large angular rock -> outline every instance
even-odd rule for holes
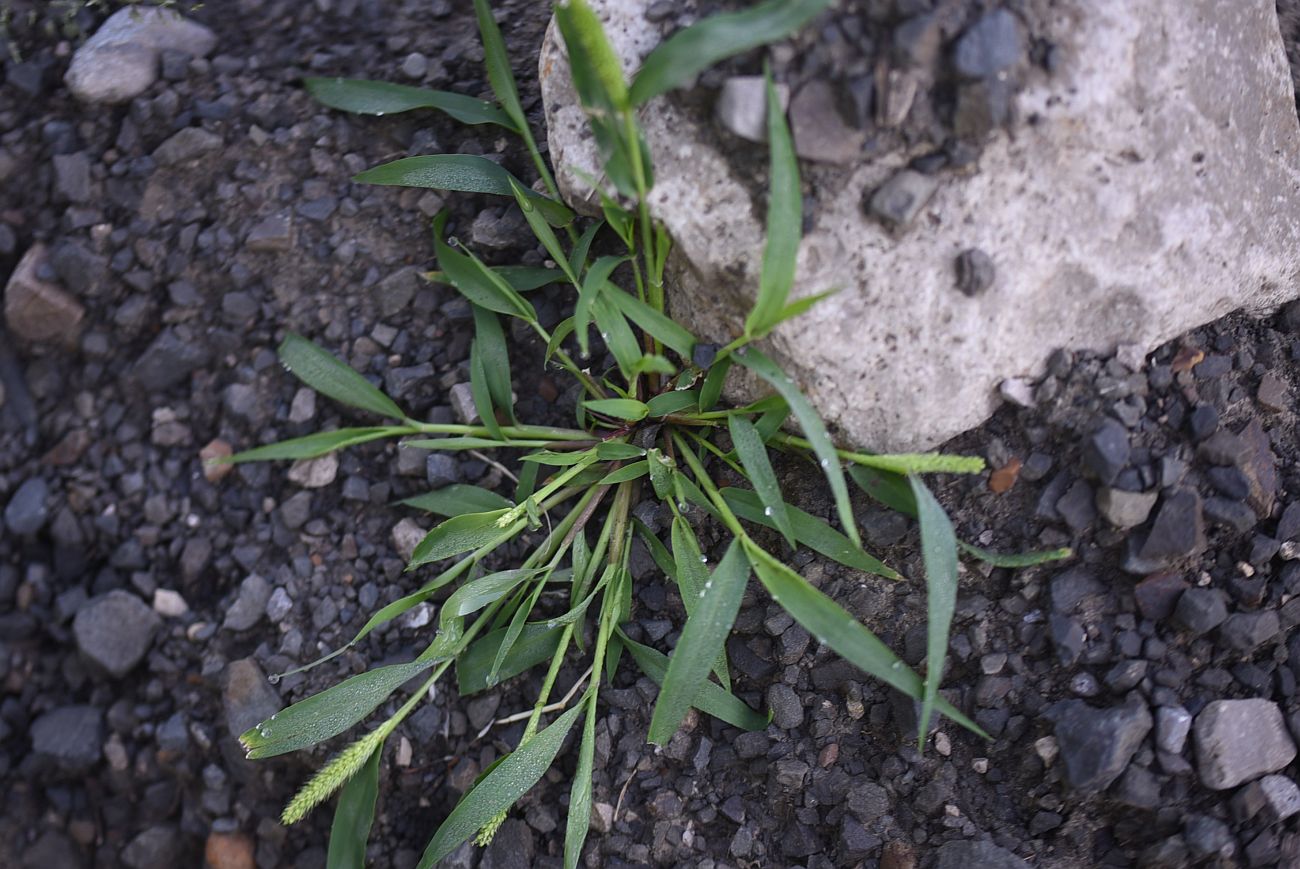
[[[1300,291],[1300,130],[1273,0],[1129,3],[1125,0],[1063,0],[1033,35],[1059,48],[1060,65],[1050,77],[1035,72],[1018,98],[1019,127],[993,134],[972,175],[945,174],[910,230],[885,227],[864,214],[863,202],[916,155],[898,152],[845,168],[802,166],[816,207],[799,255],[797,296],[837,286],[842,291],[778,332],[767,344],[823,413],[852,440],[879,451],[930,447],[984,420],[997,405],[996,385],[1006,377],[1037,375],[1054,347],[1110,350],[1123,343],[1148,348],[1238,308],[1262,313]],[[671,307],[705,340],[726,341],[738,334],[757,287],[762,251],[762,203],[751,200],[748,167],[732,162],[726,142],[670,96],[653,102],[642,117],[657,179],[650,207],[674,237]],[[540,70],[552,155],[565,196],[581,209],[599,206],[583,177],[599,177],[595,151],[571,87],[561,43],[553,26],[541,53]],[[629,70],[659,41],[659,31],[643,14],[650,0],[591,0]],[[973,246],[990,254],[998,276],[985,292],[969,297],[955,287],[954,258]],[[737,397],[753,387],[738,380],[729,389]]]
[[[127,102],[145,91],[157,78],[160,55],[164,49],[196,56],[206,56],[215,47],[216,37],[210,29],[182,17],[174,11],[132,4],[110,16],[94,35],[76,51],[64,79],[72,93],[84,102],[111,104]]]
[[[1067,784],[1078,794],[1095,794],[1110,786],[1123,772],[1151,729],[1153,722],[1147,706],[1139,699],[1132,697],[1123,705],[1099,710],[1080,700],[1063,701],[1051,711]]]
[[[1193,728],[1196,745],[1197,767],[1202,783],[1210,789],[1219,790],[1230,788],[1284,768],[1295,758],[1297,749],[1288,731],[1281,711],[1275,703],[1262,699],[1218,700],[1210,703],[1197,715]]]
[[[10,331],[17,339],[34,344],[58,343],[67,346],[75,346],[85,312],[82,305],[62,288],[40,276],[41,268],[49,259],[45,245],[38,243],[29,248],[7,281],[4,294],[4,317]]]

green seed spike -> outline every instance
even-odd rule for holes
[[[508,812],[503,810],[501,813],[493,817],[479,832],[474,840],[476,845],[480,847],[485,847],[490,844],[496,833],[507,818]]]
[[[350,779],[366,763],[373,751],[378,750],[387,734],[387,729],[381,727],[350,745],[321,770],[303,787],[286,807],[280,819],[285,826],[301,821],[310,811],[327,799]]]

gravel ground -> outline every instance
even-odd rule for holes
[[[382,77],[485,95],[471,14],[452,2],[234,0],[196,13],[217,38],[205,59],[164,51],[158,80],[121,105],[77,103],[62,82],[75,45],[24,32],[0,93],[0,276],[8,276],[6,331],[0,340],[0,789],[0,865],[22,867],[321,867],[329,812],[285,830],[278,810],[328,751],[251,764],[231,735],[348,674],[408,656],[429,630],[427,607],[308,674],[267,680],[347,641],[374,608],[415,588],[402,571],[399,524],[424,518],[387,504],[439,482],[500,482],[498,472],[471,457],[441,462],[375,445],[305,469],[247,464],[216,480],[204,475],[201,450],[246,447],[353,421],[349,412],[298,387],[276,364],[273,347],[290,328],[339,353],[427,419],[451,419],[450,387],[467,380],[468,308],[417,274],[431,264],[427,219],[445,203],[433,192],[366,188],[347,180],[359,169],[400,155],[449,151],[496,155],[523,178],[532,174],[512,141],[424,114],[364,120],[318,110],[298,84],[304,74]],[[658,752],[643,740],[655,686],[624,667],[598,724],[594,825],[587,866],[852,867],[1300,866],[1296,769],[1300,530],[1296,402],[1300,307],[1263,322],[1228,317],[1142,358],[1055,354],[1045,380],[1006,385],[1007,407],[949,449],[986,456],[991,473],[935,482],[963,538],[1001,552],[1072,545],[1072,561],[1017,570],[968,563],[952,639],[947,693],[993,736],[987,743],[941,721],[924,756],[914,750],[916,708],[840,661],[751,587],[729,646],[740,696],[775,713],[767,732],[746,735],[701,716]],[[474,775],[517,741],[520,724],[476,734],[493,718],[527,707],[539,677],[528,674],[467,702],[444,692],[404,723],[383,765],[371,865],[408,868]],[[799,552],[794,563],[916,665],[924,655],[924,596],[914,583],[881,583]],[[480,853],[464,848],[450,866],[559,866],[570,750]],[[519,218],[488,198],[450,198],[457,232],[493,262],[541,262]],[[631,634],[669,650],[685,612],[641,556]],[[860,496],[856,507],[869,547],[913,578],[919,575],[914,527]],[[539,113],[531,63],[546,20],[542,4],[499,2],[529,112]],[[543,421],[565,414],[564,385],[525,360],[517,386],[522,418]],[[834,514],[814,475],[789,467],[787,489],[808,511]],[[559,320],[565,299],[540,291],[542,320]],[[516,334],[516,358],[539,361],[541,347]]]

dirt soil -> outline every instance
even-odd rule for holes
[[[76,301],[58,325],[67,342],[0,331],[0,692],[0,866],[157,869],[324,866],[328,809],[289,829],[276,822],[287,799],[341,742],[273,761],[247,762],[232,735],[280,708],[376,664],[405,660],[427,639],[432,611],[422,607],[325,666],[272,683],[267,680],[345,643],[375,608],[416,588],[395,547],[394,527],[420,515],[390,504],[439,482],[501,483],[499,471],[464,455],[432,467],[387,445],[353,449],[304,487],[281,465],[242,465],[217,482],[205,478],[199,452],[215,439],[239,449],[354,422],[354,415],[298,386],[277,364],[273,349],[290,329],[312,338],[377,379],[416,416],[450,420],[449,388],[468,379],[469,308],[417,274],[432,265],[428,218],[447,205],[457,234],[493,263],[541,263],[520,216],[495,199],[353,185],[356,171],[402,155],[444,152],[485,154],[532,178],[515,140],[427,113],[364,119],[320,109],[300,87],[305,74],[385,78],[487,96],[469,4],[420,0],[229,0],[194,13],[218,35],[208,60],[164,57],[162,78],[122,107],[80,105],[61,82],[75,44],[27,31],[0,87],[0,281],[35,244],[47,247],[36,276]],[[1002,553],[1070,545],[1073,560],[1018,570],[967,561],[945,681],[947,695],[991,734],[987,741],[940,721],[923,755],[914,747],[917,708],[836,658],[752,586],[728,646],[740,697],[776,713],[766,733],[745,734],[700,715],[660,751],[644,742],[655,686],[624,663],[597,727],[595,818],[584,865],[714,867],[1300,866],[1295,751],[1300,609],[1300,445],[1295,396],[1300,384],[1300,308],[1261,322],[1230,316],[1140,359],[1056,354],[1049,376],[947,449],[986,456],[990,473],[934,481],[962,539]],[[518,741],[520,723],[480,732],[491,720],[529,707],[540,676],[529,673],[466,701],[448,687],[400,727],[384,759],[370,865],[408,868],[476,774]],[[797,551],[792,562],[917,666],[924,659],[924,608],[915,527],[858,493],[855,505],[868,547],[911,578],[892,585]],[[461,848],[447,866],[559,867],[571,746],[485,849]],[[685,611],[642,552],[630,635],[670,651]],[[540,365],[542,347],[515,334],[520,417],[563,420],[573,396]],[[546,20],[545,3],[497,2],[530,116],[540,118],[533,62]],[[805,508],[830,520],[834,511],[812,472],[786,467],[787,492]],[[1207,706],[1259,699],[1249,731],[1211,734]],[[158,146],[189,127],[220,140],[195,160],[172,162]],[[553,288],[533,296],[546,324],[560,320],[567,298]],[[1217,775],[1254,747],[1260,755],[1227,787]]]

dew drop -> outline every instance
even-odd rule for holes
[[[278,717],[278,713],[272,715],[269,720],[271,721],[275,721]]]
[[[708,559],[706,555],[701,554],[699,559],[701,563],[707,563]]]
[[[828,459],[822,458],[820,461],[820,466],[824,469],[829,468],[830,463]]]
[[[704,587],[707,590],[712,588],[713,583],[711,579],[705,582]]]
[[[681,501],[677,504],[679,511],[685,512],[689,510],[690,505],[687,502]]]
[[[281,674],[272,674],[267,677],[270,684],[274,685],[279,683],[281,679]]]
[[[552,620],[548,621],[546,625],[547,629],[553,629],[557,627],[556,621]]]
[[[897,660],[891,664],[891,669],[896,670],[900,670],[902,666],[902,662]]]
[[[383,117],[386,113],[382,111],[378,111],[374,114],[379,117]]]
[[[767,517],[771,517],[773,514],[773,509],[769,506],[764,508],[764,515]]]
[[[698,597],[702,599],[706,596],[706,594],[704,590],[702,590],[698,593]]]
[[[819,645],[826,645],[826,639],[822,636],[817,636],[816,639]]]
[[[258,732],[260,737],[265,738],[269,737],[269,728],[264,727],[260,727]]]

